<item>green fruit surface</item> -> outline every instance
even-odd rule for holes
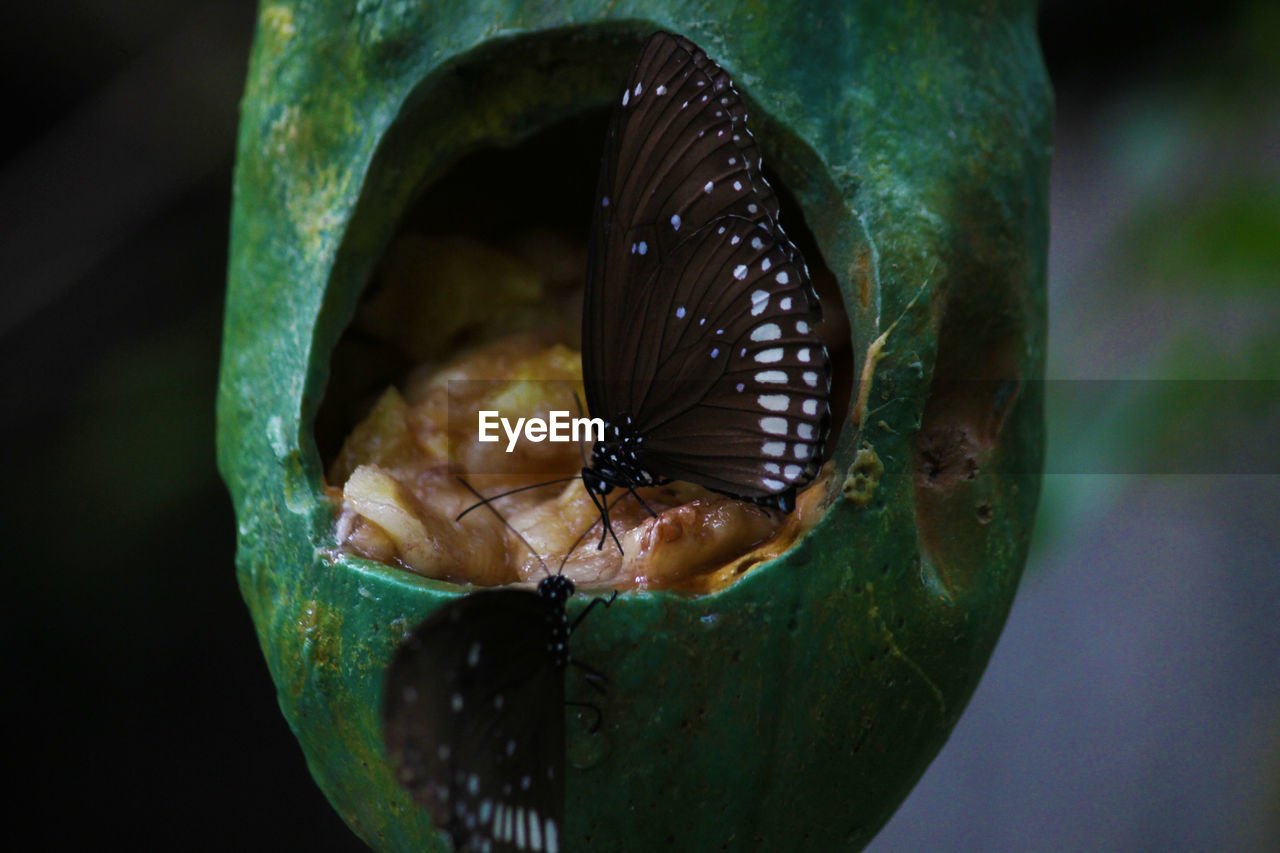
[[[1009,610],[1027,552],[1041,468],[1048,170],[1052,105],[1029,2],[810,2],[775,0],[696,2],[266,2],[262,4],[242,110],[219,409],[219,461],[239,518],[238,576],[286,717],[321,788],[351,828],[376,849],[447,850],[427,816],[393,781],[382,752],[378,712],[383,673],[396,642],[423,616],[465,589],[335,553],[334,518],[312,429],[329,374],[330,355],[407,205],[460,156],[483,146],[515,144],[551,123],[612,102],[643,37],[658,27],[688,35],[734,76],[769,164],[795,197],[845,297],[857,377],[872,341],[890,328],[870,389],[866,422],[836,424],[835,477],[827,516],[790,552],[717,594],[629,593],[573,636],[574,654],[612,676],[599,733],[571,713],[564,850],[828,850],[860,847],[884,824],[940,749],[977,684]],[[588,697],[588,687],[571,672],[569,696]]]

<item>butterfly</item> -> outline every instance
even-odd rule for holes
[[[605,432],[580,475],[608,526],[607,493],[681,480],[765,506],[792,510],[797,490],[816,476],[829,429],[831,361],[816,328],[823,315],[803,257],[778,224],[779,202],[762,172],[761,151],[748,129],[746,109],[728,74],[687,38],[660,31],[647,40],[619,96],[609,126],[592,225],[582,331],[584,384],[590,413],[605,420]]]
[[[395,651],[384,681],[382,715],[384,740],[396,779],[449,835],[456,851],[558,851],[564,814],[565,766],[565,704],[595,709],[599,725],[599,710],[589,703],[565,702],[565,672],[570,663],[581,668],[592,686],[603,691],[604,675],[570,655],[569,638],[596,605],[610,606],[617,595],[594,598],[571,624],[565,606],[576,590],[573,581],[558,572],[542,578],[535,592],[516,588],[482,590],[457,598],[436,610],[406,635]]]

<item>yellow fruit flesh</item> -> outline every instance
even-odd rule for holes
[[[579,479],[512,494],[455,519],[478,502],[458,477],[486,496],[576,475],[589,448],[573,443],[521,442],[508,454],[507,441],[479,442],[477,426],[479,410],[497,410],[507,417],[546,417],[553,410],[573,411],[575,393],[582,399],[579,355],[560,344],[545,346],[531,336],[515,334],[480,347],[436,369],[412,373],[403,394],[391,387],[350,435],[329,471],[330,482],[342,486],[338,533],[341,546],[366,558],[397,563],[424,576],[487,585],[536,580],[559,569],[581,587],[674,588],[705,591],[722,587],[751,565],[780,553],[819,518],[822,488],[807,490],[792,517],[682,482],[638,490],[636,498],[618,489],[609,496],[611,525],[622,551],[605,532],[597,509]]]

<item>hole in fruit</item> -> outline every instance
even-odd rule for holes
[[[341,506],[336,535],[345,552],[403,567],[427,577],[489,585],[534,580],[560,568],[581,587],[666,588],[706,593],[726,586],[744,571],[789,549],[825,512],[830,465],[798,496],[795,511],[783,513],[683,482],[609,494],[610,518],[622,551],[606,536],[597,507],[577,477],[591,441],[513,445],[494,421],[495,442],[479,441],[479,411],[494,411],[513,424],[519,418],[584,417],[579,331],[589,235],[608,109],[591,109],[553,123],[517,145],[473,150],[437,177],[407,209],[368,281],[351,321],[334,350],[329,383],[316,420],[316,440],[325,464],[331,497]],[[845,423],[852,380],[852,347],[839,289],[793,196],[769,166],[768,140],[763,138],[765,172],[781,202],[780,222],[805,256],[825,315],[820,331],[832,357],[832,424]],[[478,501],[458,477],[487,498],[524,488],[455,519]],[[824,460],[832,454],[838,431],[824,447]]]
[[[915,500],[922,551],[927,558],[921,572],[927,583],[951,594],[957,585],[969,586],[985,566],[998,563],[990,535],[1013,478],[1000,469],[1001,452],[1010,436],[1018,433],[1006,426],[1021,397],[1020,358],[1024,358],[1022,329],[1026,309],[1019,296],[1024,270],[1017,250],[1001,251],[1000,230],[984,223],[982,217],[992,213],[981,205],[965,203],[971,227],[958,229],[952,241],[956,247],[951,269],[939,292],[941,309],[937,320],[937,358],[913,454]]]

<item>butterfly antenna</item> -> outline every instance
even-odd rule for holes
[[[474,504],[463,511],[455,518],[455,522],[461,521],[461,519],[474,510],[482,506],[487,506],[493,502],[511,495],[547,486],[560,484],[580,479],[581,474],[516,488],[488,498],[483,497],[460,477],[456,478],[461,482],[480,499],[478,503]]]
[[[516,536],[535,557],[538,561],[546,574],[550,577],[550,571],[543,558],[521,533],[502,516],[491,504],[492,499],[486,499],[462,477],[458,475],[457,480],[481,501],[479,505],[485,505],[503,525]]]
[[[656,518],[658,514],[648,505],[638,493],[634,487],[628,488],[628,494],[636,498],[636,499],[644,509],[648,512],[651,517]]]
[[[582,531],[574,541],[564,556],[561,563],[557,574],[561,574],[568,559],[576,548],[583,542],[586,537],[594,527],[596,522],[592,522],[589,526]],[[627,496],[623,494],[613,503],[616,503]],[[619,550],[622,550],[619,542]],[[615,536],[615,542],[618,541]],[[596,508],[599,509],[598,503]]]

